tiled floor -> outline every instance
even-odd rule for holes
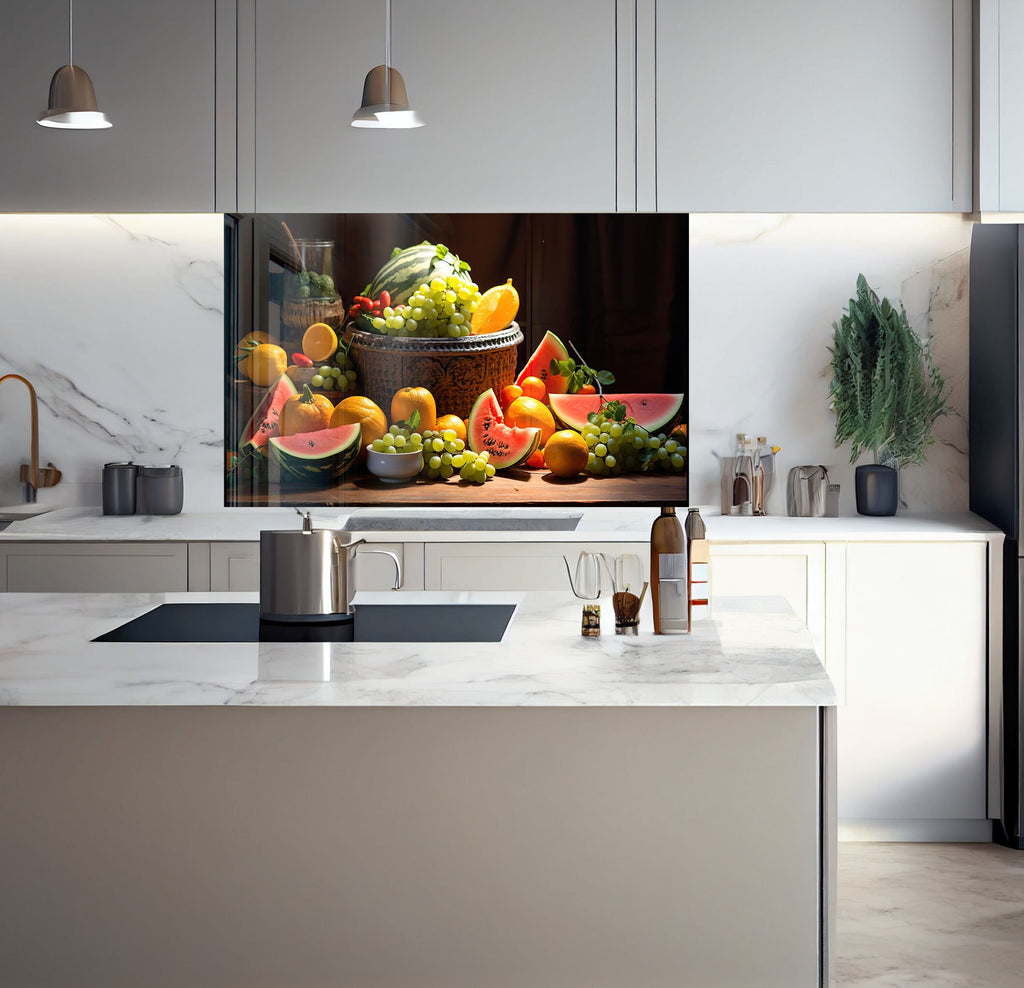
[[[912,985],[926,985],[930,988],[1022,988],[1024,984],[1024,853],[989,844],[840,843],[839,847],[838,898],[834,984],[838,988],[901,988]]]

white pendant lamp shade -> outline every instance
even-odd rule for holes
[[[93,84],[87,72],[78,66],[66,65],[55,71],[50,84],[48,108],[39,115],[37,122],[44,127],[71,129],[103,129],[113,126],[105,113],[98,110]]]
[[[57,70],[50,81],[48,108],[38,116],[37,123],[48,128],[76,129],[103,129],[111,127],[112,123],[103,112],[98,110],[93,84],[87,72],[73,62],[73,0],[69,0],[69,52],[68,63]]]
[[[402,129],[421,127],[425,124],[409,104],[404,80],[398,70],[391,66],[391,0],[385,0],[385,63],[372,68],[365,76],[361,106],[353,115],[351,123],[352,127]]]
[[[353,127],[412,128],[423,126],[423,121],[409,105],[404,80],[397,69],[383,65],[377,65],[367,73],[364,82],[361,107],[353,114],[352,123]]]

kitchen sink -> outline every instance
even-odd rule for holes
[[[406,513],[395,511],[387,513],[355,512],[346,519],[341,530],[362,532],[375,531],[575,531],[582,518],[582,512],[553,512],[545,510],[513,509],[485,510],[480,509],[453,511],[442,509],[431,509],[430,513],[414,511]]]
[[[246,642],[269,641],[306,642],[500,642],[517,606],[513,603],[445,603],[357,604],[354,615],[272,622],[261,620],[258,603],[240,602],[194,602],[190,603],[166,603],[94,639],[98,642]]]

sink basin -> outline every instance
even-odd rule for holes
[[[53,506],[40,505],[36,503],[18,503],[13,505],[0,506],[0,523],[9,523],[34,517],[54,510]]]
[[[582,512],[553,512],[543,509],[533,511],[521,508],[492,510],[476,509],[453,511],[432,508],[430,512],[388,513],[354,512],[341,527],[347,531],[574,531],[582,518]]]
[[[500,642],[515,610],[514,603],[441,603],[357,604],[354,616],[282,623],[260,622],[259,603],[237,602],[205,602],[201,603],[166,603],[92,640],[99,642],[253,642],[261,641],[318,642],[328,641],[383,642]]]

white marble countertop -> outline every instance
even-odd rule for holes
[[[657,509],[628,507],[575,509],[468,509],[464,511],[399,509],[379,510],[310,509],[317,528],[347,528],[375,541],[518,542],[615,541],[647,541]],[[294,509],[233,508],[204,514],[104,516],[98,508],[61,508],[15,522],[0,533],[0,543],[22,541],[186,541],[213,542],[258,541],[261,529],[287,529],[299,527]],[[702,507],[709,538],[715,542],[952,541],[1002,540],[1002,534],[993,526],[973,513],[905,514],[882,518],[855,515],[836,518],[724,517]],[[459,530],[460,519],[474,519],[479,524],[484,517],[514,519],[514,527],[502,530],[483,527]],[[564,519],[569,515],[579,516],[574,528],[544,529],[545,520]],[[444,529],[444,518],[455,519]]]
[[[183,705],[332,706],[834,706],[837,696],[806,630],[781,598],[717,598],[712,617],[696,623],[692,635],[656,636],[648,630],[632,638],[615,635],[610,600],[602,601],[603,634],[597,639],[580,636],[581,602],[566,593],[404,592],[357,594],[354,603],[517,602],[517,611],[501,643],[227,643],[97,643],[90,640],[167,601],[256,601],[254,594],[0,594],[0,705],[88,706]],[[641,628],[651,628],[649,595],[641,612]]]

